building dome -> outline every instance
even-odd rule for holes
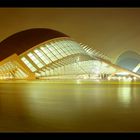
[[[140,55],[137,53],[133,51],[126,51],[122,53],[118,58],[116,62],[116,64],[131,71],[133,71],[133,70],[140,62]],[[138,70],[137,73],[140,73],[140,70]]]
[[[2,60],[14,53],[17,53],[15,54],[19,55],[25,51],[33,47],[34,46],[39,44],[43,42],[54,38],[63,37],[68,37],[68,36],[58,31],[50,29],[44,28],[32,28],[34,29],[30,29],[22,31],[21,31],[12,35],[1,42],[0,45],[1,52],[0,56],[0,60]]]

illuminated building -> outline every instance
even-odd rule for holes
[[[54,79],[52,78],[61,79],[77,78],[80,79],[112,79],[118,78],[118,75],[123,72],[132,77],[140,78],[140,76],[135,73],[120,67],[112,63],[107,56],[81,43],[76,42],[75,40],[64,34],[60,32],[50,29],[37,28],[35,29],[31,29],[23,31],[16,33],[4,40],[0,44],[0,79]]]
[[[116,62],[117,66],[118,64],[119,66],[134,72],[138,74],[140,74],[140,56],[137,52],[133,51],[129,51],[131,50],[123,52],[117,59]]]

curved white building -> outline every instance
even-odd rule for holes
[[[0,79],[38,79],[42,78],[49,79],[55,78],[62,79],[68,78],[101,79],[109,79],[118,73],[123,72],[128,73],[131,77],[135,77],[139,78],[140,76],[133,72],[124,69],[116,65],[112,64],[108,57],[97,51],[92,49],[81,43],[76,42],[75,40],[64,34],[60,32],[50,29],[36,28],[38,29],[31,29],[19,32],[11,36],[4,40],[0,43],[0,47],[2,51],[0,51]]]

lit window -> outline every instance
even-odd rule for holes
[[[25,64],[32,72],[36,71],[36,68],[24,57],[21,58],[21,59]]]
[[[58,52],[56,49],[53,53],[58,59],[63,58],[63,56],[59,53]]]
[[[68,46],[66,47],[70,49],[72,54],[78,53],[75,51],[76,49],[73,44],[70,44],[70,41],[67,41],[63,40],[63,44],[65,44],[65,46]]]
[[[40,68],[42,68],[44,65],[31,53],[29,53],[27,54],[34,63]]]
[[[29,76],[25,73],[19,68],[20,69],[18,69],[22,76],[22,77],[26,77]]]
[[[57,60],[57,58],[52,54],[53,53],[49,51],[47,47],[40,47],[41,50],[53,61]]]
[[[85,51],[81,48],[79,44],[73,41],[69,41],[71,40],[68,41],[71,47],[75,50],[77,51],[75,52],[85,53]]]
[[[14,69],[15,67],[13,63],[9,62],[8,61],[7,65],[9,69]]]
[[[48,48],[50,52],[52,52],[54,56],[58,59],[63,58],[62,54],[59,52],[58,53],[58,49],[54,48],[57,46],[56,43],[53,43],[49,44],[47,48]]]
[[[33,51],[47,64],[51,62],[47,57],[46,55],[45,57],[45,53],[44,55],[39,49],[38,51],[37,49]]]
[[[57,46],[57,51],[64,57],[68,55],[63,51],[62,47],[63,49],[64,46],[63,45],[57,42],[56,41],[54,46]]]

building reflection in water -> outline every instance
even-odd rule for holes
[[[139,85],[129,84],[113,84],[93,83],[83,84],[81,81],[77,83],[73,81],[67,82],[54,83],[50,81],[50,82],[37,82],[20,83],[0,84],[0,131],[48,131],[99,131],[109,131],[114,130],[123,131],[140,130],[140,126],[137,121],[140,116],[140,108],[139,110],[140,102],[140,90]]]
[[[128,107],[131,103],[133,96],[133,90],[132,89],[133,87],[130,82],[130,84],[126,83],[128,84],[123,84],[125,85],[121,84],[123,85],[119,85],[118,90],[118,98],[120,103],[121,103],[126,107]]]
[[[24,131],[28,130],[27,123],[28,125],[28,119],[27,115],[28,113],[26,112],[27,110],[25,106],[24,97],[21,88],[22,87],[21,84],[13,84],[9,83],[11,84],[0,84],[0,118],[0,131]]]

